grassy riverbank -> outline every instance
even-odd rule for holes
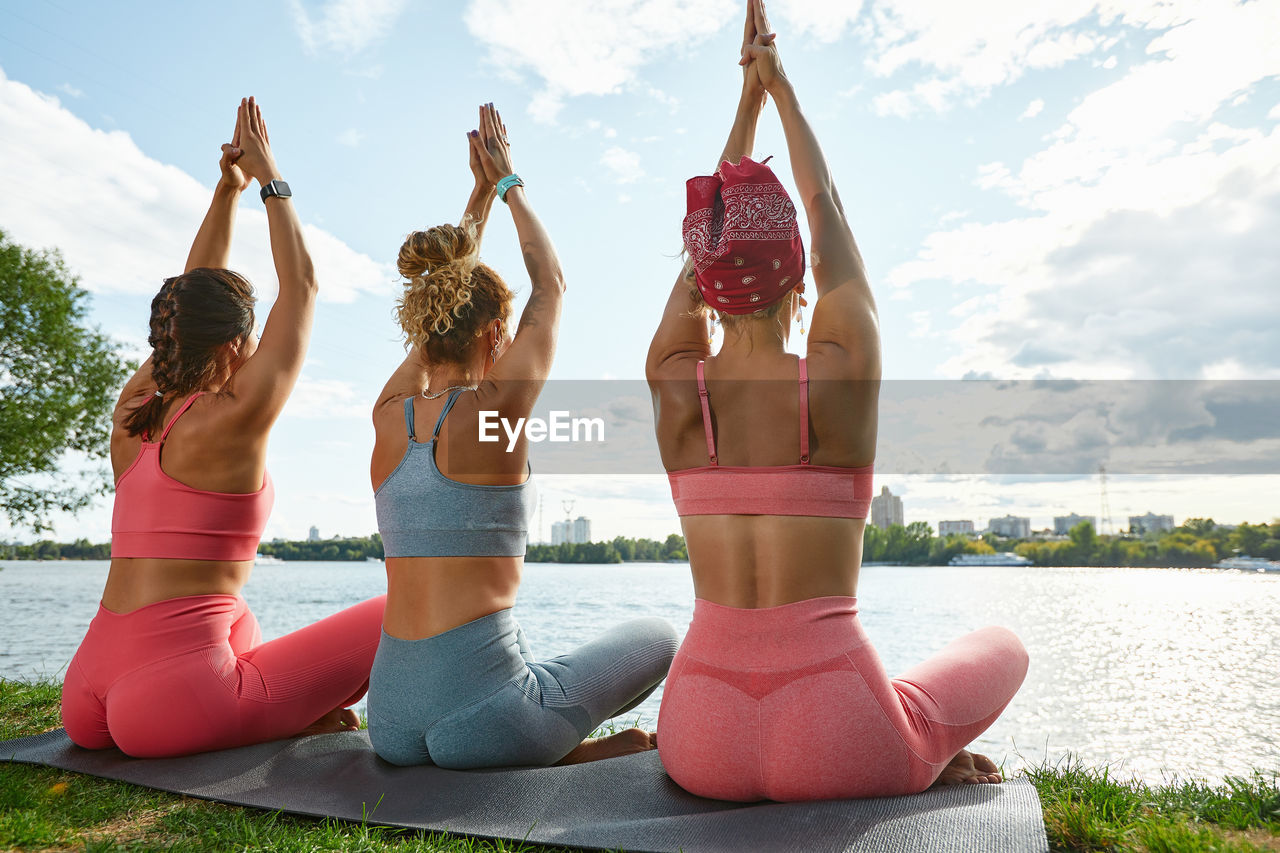
[[[435,851],[442,853],[479,853],[483,851],[543,853],[551,848],[302,818],[223,805],[57,770],[4,763],[0,765],[0,849],[38,850],[80,848],[91,850],[208,849]],[[1185,782],[1155,787],[1114,779],[1109,772],[1065,762],[1026,773],[1040,791],[1051,848],[1062,851],[1240,851],[1280,851],[1280,791],[1275,777],[1258,774],[1217,787]],[[0,682],[0,740],[38,733],[58,726],[59,687],[49,683]]]

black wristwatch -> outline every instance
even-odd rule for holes
[[[262,186],[260,194],[261,199],[265,203],[268,197],[291,198],[291,191],[288,184],[282,180],[275,179]]]

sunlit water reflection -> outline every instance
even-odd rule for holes
[[[1004,624],[1019,634],[1031,654],[1031,668],[1021,692],[976,746],[1012,767],[1074,752],[1089,764],[1111,764],[1154,781],[1173,773],[1214,779],[1255,769],[1280,770],[1280,575],[1175,569],[870,567],[863,569],[859,600],[863,623],[891,673],[902,671],[965,632],[987,624]],[[528,565],[516,613],[539,657],[566,652],[618,621],[645,615],[662,615],[684,632],[692,613],[692,588],[686,564],[584,566]],[[60,563],[0,562],[0,677],[60,676],[94,614],[106,572],[106,562]],[[243,593],[270,639],[384,590],[383,567],[367,563],[294,563],[258,567]],[[638,709],[645,721],[656,719],[660,691]]]

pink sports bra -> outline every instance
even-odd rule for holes
[[[672,496],[679,516],[723,514],[742,515],[780,515],[849,518],[867,518],[872,495],[873,466],[851,468],[809,464],[808,381],[805,358],[799,360],[800,416],[800,464],[778,466],[720,466],[718,460],[702,360],[697,363],[697,380],[710,465],[668,472]]]
[[[112,521],[111,557],[238,561],[253,560],[274,500],[274,488],[270,478],[264,471],[263,486],[254,493],[240,494],[199,490],[181,483],[164,473],[160,463],[161,449],[172,426],[203,392],[198,392],[189,398],[167,424],[157,442],[150,442],[145,433],[138,457],[117,481]]]

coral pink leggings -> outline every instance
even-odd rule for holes
[[[668,774],[682,787],[697,795],[733,801],[794,801],[898,795],[919,792],[930,786],[953,756],[994,722],[1022,684],[1029,661],[1019,638],[1004,628],[986,627],[960,638],[897,679],[890,679],[857,620],[856,598],[825,597],[769,608],[740,610],[697,599],[692,624],[668,674],[659,716],[659,754]]]
[[[62,720],[72,742],[92,750],[116,747],[134,757],[170,757],[291,737],[334,709],[354,704],[367,690],[370,669],[380,638],[385,596],[373,598],[285,636],[263,643],[258,622],[240,596],[217,594],[173,598],[120,615],[101,606],[65,675],[62,698]]]

